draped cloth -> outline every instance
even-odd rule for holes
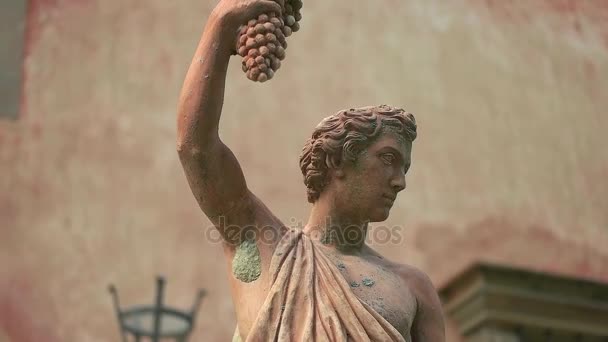
[[[279,243],[271,259],[270,272],[272,281],[270,290],[247,337],[246,342],[259,341],[405,341],[401,334],[379,314],[368,305],[358,299],[338,269],[311,239],[299,229],[289,230]]]

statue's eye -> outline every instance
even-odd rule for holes
[[[384,163],[388,165],[390,165],[394,162],[396,157],[395,156],[393,153],[386,153],[381,156],[381,157]]]

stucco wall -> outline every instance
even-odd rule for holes
[[[251,188],[288,224],[305,220],[309,209],[296,160],[303,143],[320,119],[342,108],[384,103],[403,107],[416,114],[419,127],[407,189],[401,194],[385,226],[400,226],[398,242],[376,246],[394,260],[414,264],[429,273],[438,287],[474,259],[490,260],[608,281],[608,150],[604,135],[608,125],[608,7],[603,0],[575,1],[556,0],[510,1],[468,0],[386,1],[306,1],[301,31],[291,38],[285,63],[271,83],[253,84],[244,77],[236,60],[231,63],[221,134],[240,160]],[[180,86],[206,18],[216,1],[103,1],[31,0],[29,4],[22,111],[17,121],[0,120],[0,263],[0,341],[117,341],[118,332],[106,284],[116,283],[124,305],[153,302],[154,275],[161,273],[168,277],[167,301],[176,306],[187,307],[199,286],[211,293],[202,306],[193,340],[220,341],[230,338],[235,322],[220,246],[207,241],[204,233],[210,226],[191,196],[175,152],[175,108]],[[459,340],[450,323],[450,341]]]

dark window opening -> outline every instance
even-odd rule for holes
[[[21,100],[23,51],[25,38],[26,16],[26,0],[12,0],[3,2],[0,12],[0,119],[15,119],[18,117],[20,104]]]

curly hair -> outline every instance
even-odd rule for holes
[[[370,106],[340,111],[324,119],[319,123],[306,143],[300,156],[300,168],[303,174],[307,192],[308,202],[313,203],[318,199],[322,191],[329,181],[328,172],[330,168],[338,168],[344,160],[355,162],[361,153],[377,139],[383,133],[388,130],[396,133],[411,143],[416,137],[416,123],[413,114],[406,112],[402,109],[384,105],[379,106]]]

